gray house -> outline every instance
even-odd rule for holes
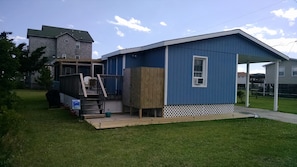
[[[59,80],[59,76],[67,74],[82,73],[87,76],[91,76],[95,73],[102,73],[103,67],[99,60],[92,60],[92,47],[93,39],[87,31],[70,29],[57,27],[47,26],[43,25],[41,30],[28,29],[27,33],[27,37],[29,40],[29,49],[30,53],[39,47],[46,46],[45,52],[44,56],[48,58],[49,61],[47,65],[52,69],[52,73],[55,80]],[[30,83],[30,87],[35,87],[35,79],[39,74],[33,74]]]
[[[287,61],[283,61],[279,63],[279,79],[278,77],[279,83],[279,91],[280,95],[290,95],[297,96],[297,59],[293,59],[291,58]],[[270,92],[272,87],[274,86],[274,79],[275,67],[275,63],[273,63],[265,65],[266,71],[265,81],[268,93],[269,92]]]

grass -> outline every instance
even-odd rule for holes
[[[79,122],[77,118],[73,116],[67,111],[63,109],[52,109],[48,110],[44,94],[46,92],[38,91],[19,90],[17,93],[24,100],[20,112],[25,122],[20,135],[23,140],[23,145],[19,152],[14,153],[13,166],[53,166],[57,167],[62,166],[151,166],[237,166],[267,166],[271,167],[288,166],[297,166],[297,125],[279,122],[263,119],[244,119],[198,122],[179,123],[171,124],[141,126],[102,130],[96,130],[85,122]]]
[[[270,96],[250,96],[250,107],[253,108],[259,108],[264,109],[273,110],[274,100],[274,98]],[[297,99],[295,98],[285,98],[279,97],[279,109],[277,109],[281,112],[297,114]],[[242,106],[246,105],[244,104],[238,104],[236,105]],[[237,101],[240,102],[240,101],[241,100]]]

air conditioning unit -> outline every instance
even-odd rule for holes
[[[194,84],[197,85],[202,85],[203,83],[203,78],[194,78]]]
[[[66,56],[66,54],[62,54],[62,59],[66,59],[67,54]]]

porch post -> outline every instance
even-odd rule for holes
[[[279,61],[278,59],[275,63],[275,75],[274,90],[274,104],[273,111],[278,111],[278,95],[279,79]]]
[[[237,54],[236,54],[236,67],[235,82],[235,105],[237,102],[237,98],[238,84],[238,59],[239,55]]]
[[[249,105],[249,81],[250,77],[249,73],[250,69],[250,64],[249,61],[246,65],[246,102],[245,106],[248,107],[249,107],[250,103]]]

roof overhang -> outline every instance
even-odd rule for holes
[[[289,60],[289,57],[275,49],[257,39],[250,35],[239,29],[235,29],[235,30],[224,31],[220,32],[201,35],[189,37],[170,40],[168,40],[139,47],[124,49],[109,53],[102,56],[102,59],[105,60],[109,57],[125,54],[137,52],[151,49],[155,48],[168,46],[178,44],[196,41],[214,38],[238,34],[254,42],[264,48],[270,51],[274,54],[277,55],[277,59],[282,60]],[[256,56],[254,56],[240,55],[240,58],[239,63],[245,63],[250,62],[248,63],[265,62],[274,61],[275,59],[276,58],[270,59],[264,59],[260,57]]]

